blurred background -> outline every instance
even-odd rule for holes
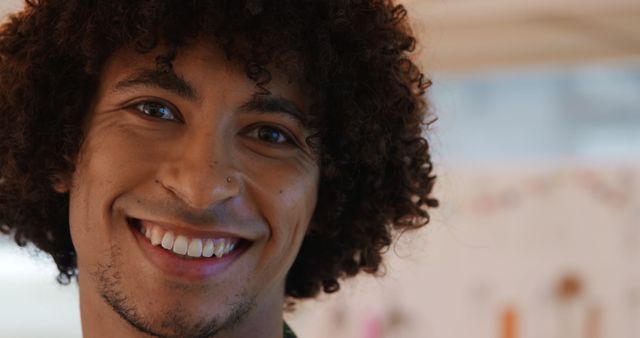
[[[416,233],[405,234],[387,254],[386,277],[363,277],[347,282],[338,294],[297,304],[297,310],[286,318],[301,338],[343,337],[348,338],[639,338],[640,330],[640,0],[404,0],[420,42],[416,58],[434,84],[428,95],[438,120],[426,134],[432,145],[439,180],[436,189],[442,206],[433,212],[430,225]],[[80,337],[77,287],[56,285],[54,268],[49,259],[33,250],[20,250],[5,239],[0,239],[0,338],[53,337]],[[20,7],[19,0],[2,0],[0,10],[3,14]]]

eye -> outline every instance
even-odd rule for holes
[[[291,137],[287,133],[283,131],[278,128],[270,126],[263,125],[255,128],[246,134],[249,136],[257,139],[264,142],[276,144],[293,144],[295,143]]]
[[[169,120],[178,121],[180,120],[177,113],[174,113],[173,109],[167,105],[159,102],[149,101],[144,101],[146,102],[141,102],[134,105],[133,108],[145,115],[153,118]]]

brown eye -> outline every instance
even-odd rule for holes
[[[270,127],[266,126],[258,127],[258,138],[263,141],[271,143],[287,143],[291,142],[288,136],[283,132],[275,128]]]
[[[246,133],[246,136],[257,139],[258,140],[267,143],[279,145],[296,145],[292,137],[290,137],[288,133],[279,128],[266,125],[260,125],[253,128]]]
[[[141,113],[150,117],[161,119],[170,120],[178,120],[176,115],[167,105],[157,102],[150,101],[146,102],[140,102],[133,107]]]

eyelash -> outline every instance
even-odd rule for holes
[[[163,102],[149,100],[147,101],[143,101],[132,104],[130,108],[135,110],[141,114],[149,118],[165,120],[172,121],[178,121],[182,122],[183,120],[178,110],[171,105]],[[171,116],[171,118],[166,118],[152,115],[154,114],[145,113],[143,107],[148,105],[155,105],[155,108],[159,108],[163,110],[166,110],[165,113],[169,113]]]
[[[297,145],[295,138],[282,128],[273,125],[263,124],[256,124],[248,127],[246,132],[242,134],[250,136],[253,138],[263,142],[278,145],[289,145],[293,146]],[[147,118],[182,122],[183,120],[181,115],[178,110],[171,105],[160,101],[148,100],[134,103],[129,107]],[[272,142],[261,139],[260,131],[264,131],[266,129],[279,133],[280,137],[278,139],[282,138],[282,142]],[[144,107],[144,106],[152,105],[163,110],[167,110],[163,112],[170,114],[172,118],[159,117],[149,113],[145,113]]]
[[[297,144],[292,136],[286,131],[279,127],[271,125],[265,124],[258,124],[249,126],[248,131],[244,133],[246,135],[256,139],[263,142],[278,145],[289,145],[294,146]],[[260,134],[261,131],[265,131],[276,132],[280,134],[279,140],[281,137],[283,140],[279,142],[273,142],[262,139],[261,136],[266,136]]]

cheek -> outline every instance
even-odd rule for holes
[[[249,194],[258,208],[261,215],[267,222],[270,228],[270,237],[265,245],[271,259],[271,264],[282,264],[286,261],[286,266],[292,264],[307,229],[316,204],[318,175],[315,166],[308,168],[301,168],[289,163],[267,168],[262,166],[262,170],[257,170],[258,167],[254,161],[253,170],[248,173],[250,177]]]
[[[116,130],[108,130],[95,129],[88,132],[77,161],[76,170],[73,175],[70,193],[69,218],[72,238],[80,259],[84,260],[92,256],[91,252],[100,252],[109,248],[115,242],[114,231],[118,219],[111,208],[114,201],[120,194],[127,191],[145,177],[149,177],[148,172],[145,165],[141,165],[139,160],[143,155],[140,142],[129,142]]]
[[[71,236],[78,255],[78,265],[83,266],[83,262],[92,261],[95,253],[107,250],[103,245],[107,245],[109,233],[104,227],[106,215],[103,209],[104,199],[109,192],[110,179],[103,174],[107,169],[106,164],[99,151],[95,151],[92,147],[88,147],[80,155],[73,178],[70,194],[69,217]]]
[[[80,198],[79,203],[83,202],[94,208],[96,204],[105,203],[104,199],[115,198],[117,194],[125,192],[143,183],[151,177],[156,167],[164,148],[161,143],[150,141],[116,125],[109,125],[89,132],[80,154],[76,171],[74,175],[72,190],[72,199],[74,191]]]

